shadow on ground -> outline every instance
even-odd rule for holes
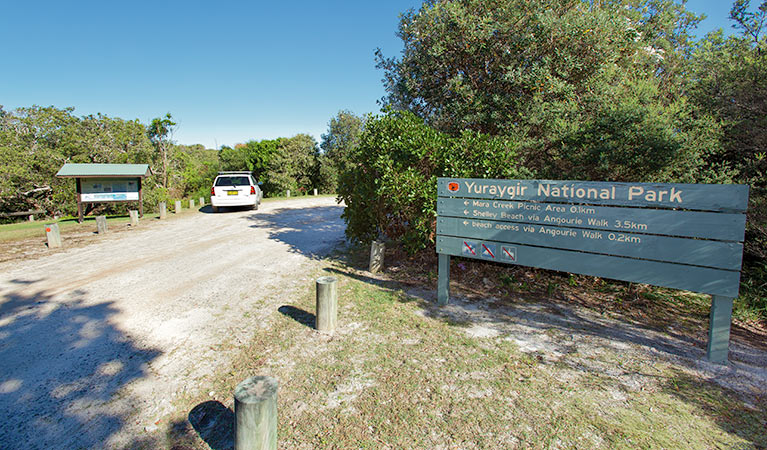
[[[132,411],[130,400],[123,397],[119,403],[113,402],[122,388],[145,375],[146,365],[161,353],[156,349],[139,347],[110,323],[110,317],[118,312],[109,301],[94,304],[85,302],[86,291],[72,291],[65,297],[54,297],[43,290],[35,291],[34,285],[42,280],[12,280],[19,288],[7,290],[0,298],[0,445],[4,450],[39,448],[95,448],[105,446],[111,436],[122,428]],[[151,438],[137,438],[135,445],[151,445]]]
[[[194,407],[188,415],[188,420],[201,439],[205,441],[212,450],[228,450],[234,448],[234,425],[235,417],[233,411],[218,401],[206,401]]]
[[[284,315],[291,318],[297,322],[310,328],[314,329],[316,324],[316,318],[315,314],[309,312],[299,308],[289,305],[284,305],[280,307],[279,306],[278,311]]]
[[[345,240],[344,232],[346,227],[341,217],[344,207],[340,206],[318,206],[303,208],[281,208],[265,213],[259,213],[248,216],[247,220],[253,221],[252,227],[265,228],[269,229],[269,238],[281,242],[290,246],[292,252],[301,254],[314,259],[324,258],[334,250],[338,244]]]

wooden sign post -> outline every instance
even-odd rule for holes
[[[711,294],[712,302],[707,358],[712,362],[726,363],[731,319],[732,299],[738,295],[748,193],[748,185],[707,185],[528,180],[495,180],[439,178],[438,183],[437,251],[439,255],[438,303],[445,304],[449,301],[449,264],[451,255],[602,277]]]

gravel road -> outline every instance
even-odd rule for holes
[[[283,302],[313,283],[309,276],[319,259],[343,242],[344,225],[340,217],[343,208],[332,199],[320,197],[263,203],[258,211],[233,211],[211,215],[209,207],[165,221],[147,220],[134,230],[97,237],[87,246],[72,248],[32,260],[8,261],[0,265],[0,449],[57,448],[108,448],[129,445],[172,408],[173,397],[200,390],[201,380],[228,361],[240,342],[245,342]]]

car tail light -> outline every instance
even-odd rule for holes
[[[211,190],[211,196],[215,196],[215,187],[212,187]]]
[[[250,193],[251,195],[255,195],[256,193],[255,188],[256,187],[252,186],[250,188]]]

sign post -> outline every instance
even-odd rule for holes
[[[143,198],[142,179],[150,174],[148,164],[64,164],[55,176],[63,178],[76,178],[76,188],[78,215],[79,223],[83,222],[87,204],[89,210],[93,203],[116,202],[138,202],[139,215],[143,218]]]
[[[437,250],[439,257],[438,302],[445,305],[449,300],[449,259],[450,255],[589,275],[712,294],[712,305],[707,356],[711,362],[726,363],[733,298],[738,295],[748,193],[748,185],[661,184],[534,180],[495,180],[439,178],[438,183]]]

